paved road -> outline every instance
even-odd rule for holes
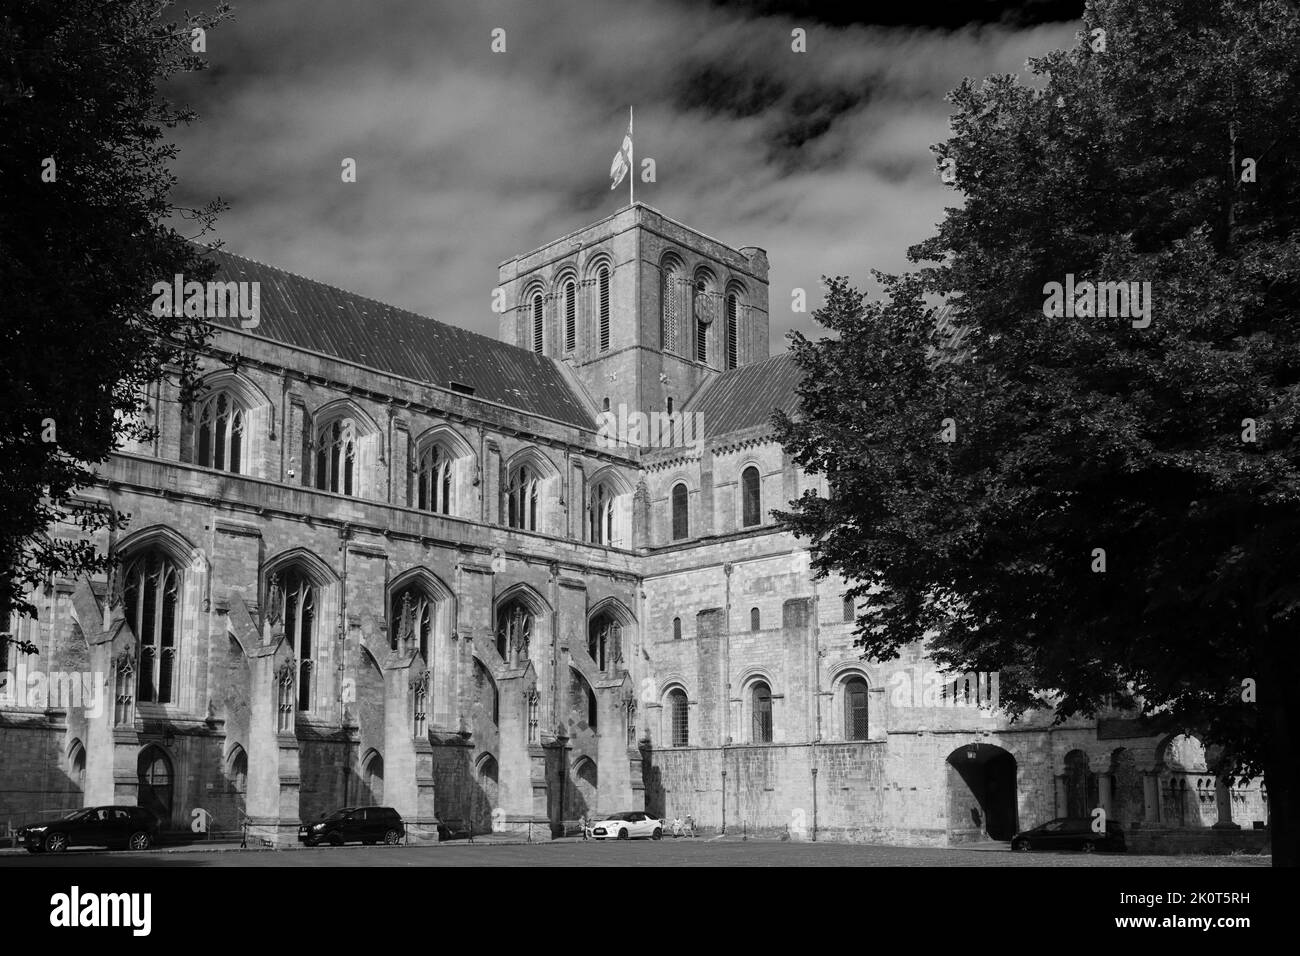
[[[266,867],[345,866],[350,867],[589,866],[893,866],[926,867],[996,866],[1037,867],[1269,867],[1269,857],[1247,856],[1152,856],[1067,853],[1015,853],[1000,848],[942,849],[823,843],[798,843],[701,839],[621,842],[556,841],[536,844],[449,844],[415,847],[355,847],[273,850],[157,850],[145,853],[76,851],[55,855],[0,852],[0,868],[23,867]]]

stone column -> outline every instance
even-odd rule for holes
[[[394,807],[405,821],[409,841],[413,843],[438,842],[437,821],[435,809],[435,784],[432,767],[433,755],[427,732],[428,711],[431,701],[431,676],[417,652],[393,653],[384,669],[385,692],[384,709],[384,768],[385,802]]]
[[[1160,803],[1159,778],[1156,772],[1144,772],[1142,778],[1144,801],[1144,812],[1143,823],[1160,823]]]
[[[1112,785],[1113,775],[1108,772],[1099,772],[1096,777],[1097,781],[1099,805],[1103,810],[1107,820],[1111,818],[1113,812]]]
[[[1234,822],[1232,818],[1232,798],[1230,784],[1230,779],[1221,775],[1215,778],[1215,798],[1217,814],[1217,821],[1212,828],[1221,829],[1241,829],[1240,825]]]
[[[1054,817],[1062,817],[1066,815],[1068,804],[1068,781],[1066,775],[1062,774],[1057,774],[1054,779],[1055,783],[1054,794]]]
[[[627,717],[624,695],[631,687],[629,678],[623,677],[597,682],[594,688],[599,709],[599,729],[597,744],[597,807],[602,812],[644,809],[644,793],[642,788],[640,805],[633,805],[632,748],[628,746]],[[639,761],[640,754],[637,750],[634,757]]]
[[[498,680],[499,704],[498,802],[502,813],[494,815],[494,829],[528,834],[535,823],[547,824],[545,812],[535,819],[534,783],[534,762],[541,764],[541,786],[545,786],[544,764],[545,753],[540,744],[540,735],[530,741],[529,732],[530,699],[537,693],[535,674],[530,661],[524,668],[509,670]]]

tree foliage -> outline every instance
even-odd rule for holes
[[[880,278],[885,296],[869,301],[844,277],[832,278],[818,321],[836,335],[815,342],[795,334],[793,348],[806,374],[799,421],[780,420],[782,441],[803,467],[829,477],[830,497],[808,492],[782,517],[814,546],[814,568],[846,575],[873,598],[858,623],[858,640],[868,655],[890,660],[903,645],[926,640],[941,667],[1000,672],[1000,703],[1013,714],[1053,706],[1060,720],[1120,700],[1194,728],[1225,749],[1241,772],[1265,771],[1273,814],[1275,859],[1294,860],[1294,829],[1279,810],[1295,788],[1293,689],[1300,677],[1296,632],[1300,595],[1300,67],[1300,23],[1295,4],[1279,0],[1099,0],[1089,4],[1075,47],[1031,60],[1032,81],[1002,75],[955,89],[950,138],[933,149],[964,199],[910,255],[915,271]],[[1132,316],[1045,316],[1048,283],[1063,283],[1151,282],[1150,324]]]
[[[148,389],[165,376],[192,390],[195,348],[208,334],[198,319],[152,315],[152,284],[178,274],[201,282],[210,277],[210,266],[167,221],[178,213],[202,231],[221,206],[176,211],[167,198],[175,182],[168,165],[177,152],[165,131],[193,118],[190,111],[173,105],[159,92],[160,82],[180,72],[203,68],[196,29],[205,31],[229,15],[225,2],[212,15],[163,20],[169,2],[138,0],[13,0],[0,20],[0,351],[6,360],[0,382],[0,616],[6,628],[10,610],[36,616],[25,595],[52,574],[69,576],[104,568],[107,557],[96,552],[89,533],[127,516],[75,501],[75,492],[93,482],[93,468],[126,440],[150,442],[155,432],[146,415]],[[60,522],[81,532],[58,538],[50,533]]]

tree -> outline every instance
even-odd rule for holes
[[[1100,0],[1089,5],[1075,47],[1032,60],[1033,84],[1003,75],[953,91],[952,138],[933,149],[965,198],[909,256],[918,268],[901,276],[878,275],[885,295],[869,302],[844,276],[831,279],[818,321],[838,337],[812,341],[795,334],[792,349],[805,372],[798,422],[778,415],[780,438],[802,468],[828,476],[829,497],[806,491],[781,518],[813,547],[815,571],[844,573],[871,603],[858,621],[857,640],[868,656],[891,660],[904,645],[926,641],[936,664],[959,671],[1000,671],[1000,703],[1014,718],[1033,708],[1055,708],[1056,719],[1093,714],[1114,699],[1198,732],[1228,755],[1233,773],[1265,775],[1276,866],[1296,863],[1297,610],[1300,606],[1300,341],[1300,24],[1294,4],[1278,0]],[[1122,309],[1118,290],[1105,288],[1099,309],[1085,282],[1150,283],[1150,298]],[[1075,282],[1071,309],[1055,309]]]
[[[202,68],[207,29],[229,16],[224,1],[213,15],[165,23],[159,19],[171,3],[154,0],[13,0],[0,20],[0,350],[6,361],[0,384],[0,627],[7,627],[11,612],[37,616],[26,595],[51,575],[73,576],[106,568],[108,558],[93,547],[92,532],[127,519],[108,508],[74,500],[74,492],[93,483],[93,468],[126,440],[151,441],[155,430],[145,417],[148,388],[166,375],[192,395],[196,348],[209,334],[199,318],[152,315],[153,284],[181,273],[188,280],[207,281],[213,268],[166,220],[175,213],[205,231],[222,204],[177,211],[166,198],[175,181],[167,167],[177,148],[165,140],[166,130],[193,119],[192,111],[172,106],[159,92],[159,82],[177,73]]]

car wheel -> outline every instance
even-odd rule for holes
[[[662,837],[662,829],[656,828],[652,835],[652,839],[656,840],[660,840]]]
[[[146,851],[152,846],[152,839],[150,834],[144,831],[139,831],[131,835],[127,842],[127,849],[134,851]]]
[[[618,840],[629,840],[629,832],[626,827],[619,831],[618,836]]]
[[[1026,840],[1020,840],[1013,843],[1012,850],[1018,852],[1028,852],[1032,849],[1030,843]]]
[[[44,843],[44,848],[47,852],[56,853],[64,852],[67,848],[68,844],[68,840],[66,835],[61,833],[52,833],[46,836]]]
[[[391,846],[397,845],[401,842],[402,836],[401,832],[396,829],[389,829],[384,835],[383,839],[385,844]]]
[[[1080,850],[1085,853],[1093,853],[1096,849],[1096,844],[1090,840],[1084,842]]]
[[[331,846],[342,846],[344,841],[341,834],[337,832],[329,834],[328,840]]]

